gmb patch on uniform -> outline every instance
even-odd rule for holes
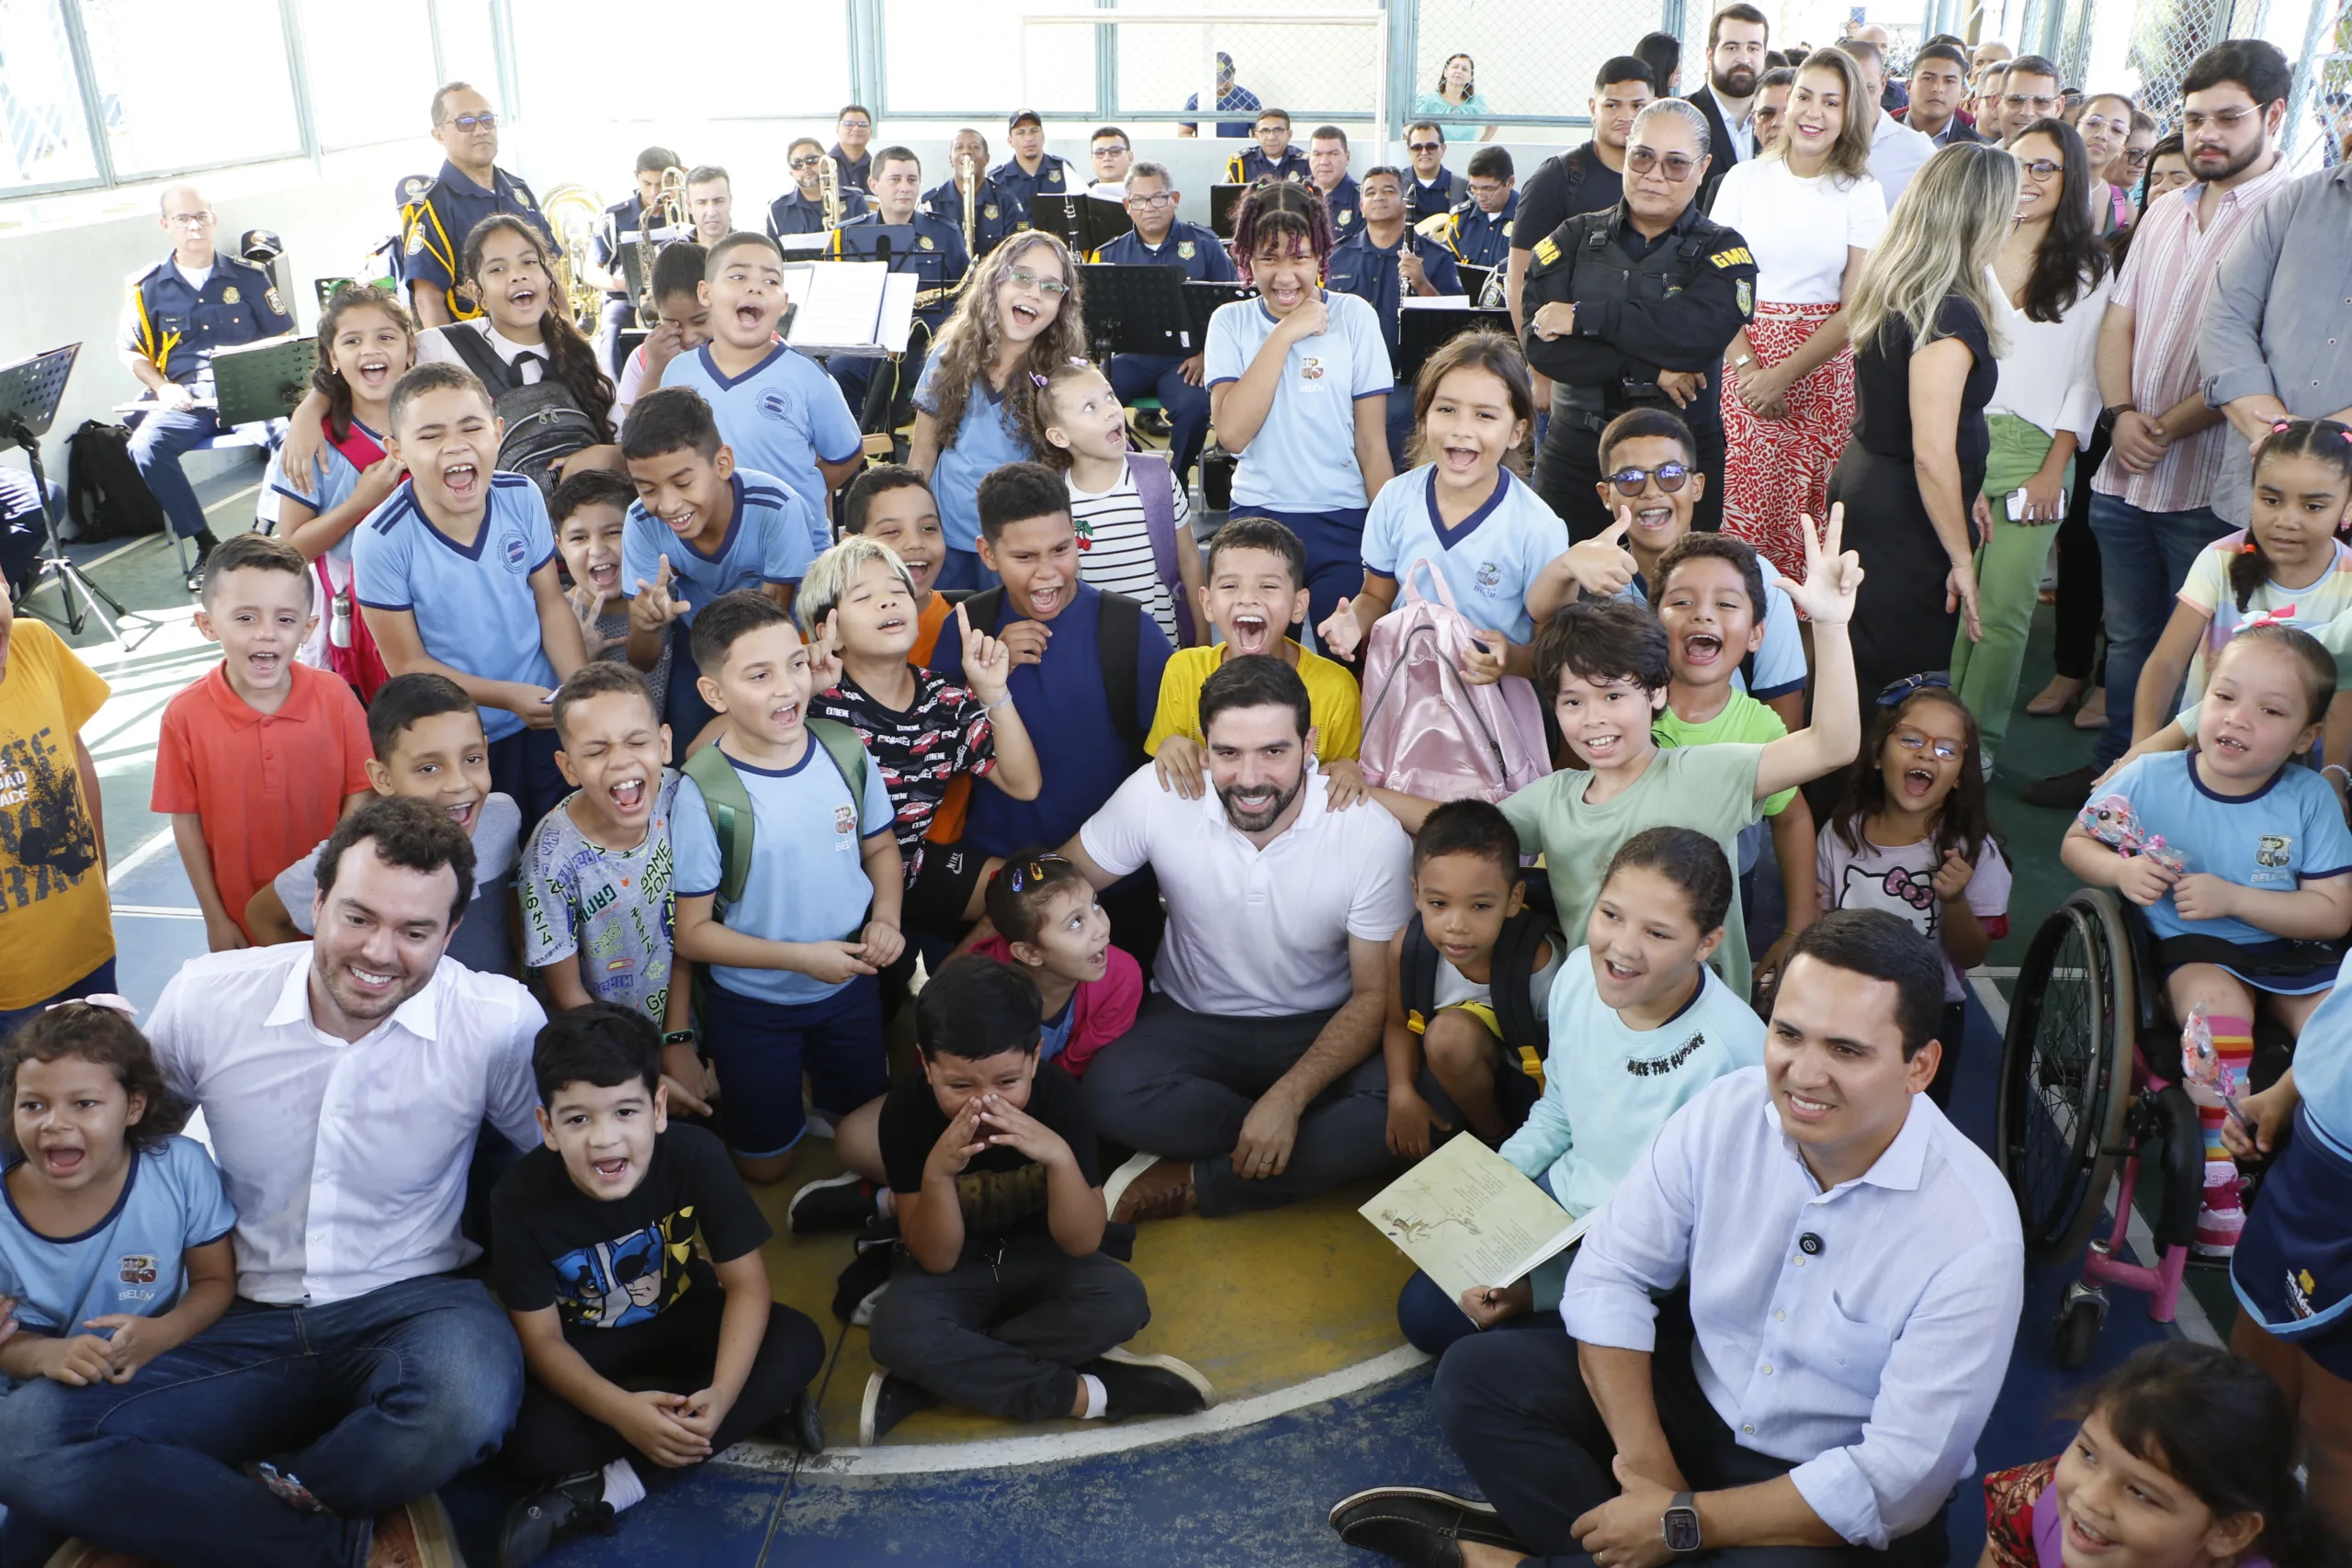
[[[1538,262],[1544,265],[1549,265],[1558,260],[1560,254],[1558,246],[1554,239],[1548,236],[1537,243],[1533,249],[1533,253]]]
[[[1708,258],[1717,269],[1727,269],[1735,266],[1757,265],[1751,252],[1745,245],[1727,249],[1714,254]]]

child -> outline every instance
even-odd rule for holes
[[[352,599],[351,534],[394,491],[405,471],[382,447],[392,386],[413,364],[415,325],[390,290],[369,285],[345,284],[336,290],[320,317],[311,388],[324,400],[322,475],[285,468],[282,453],[273,453],[265,485],[277,499],[277,534],[314,565],[325,610],[322,635],[316,631],[302,650],[304,662],[339,673],[351,682],[365,704],[390,676]]]
[[[1939,1109],[1948,1105],[1964,1030],[1965,971],[1983,962],[1992,942],[2006,936],[2012,875],[1988,818],[1976,719],[1938,674],[1917,679],[1881,694],[1868,740],[1843,782],[1836,812],[1817,843],[1817,909],[1883,908],[1908,921],[1938,944],[1947,962],[1946,1004],[1941,1030],[1942,1061],[1928,1093]]]
[[[878,1133],[907,1253],[873,1312],[871,1346],[877,1366],[864,1394],[860,1442],[875,1444],[910,1413],[944,1398],[1016,1421],[1183,1414],[1204,1408],[1212,1393],[1205,1378],[1178,1359],[1119,1349],[1150,1317],[1142,1281],[1100,1249],[1107,1221],[1085,1097],[1073,1078],[1038,1069],[1042,1016],[1036,988],[1018,969],[967,954],[948,961],[925,987],[917,1005],[922,1070],[899,1081],[880,1111]]]
[[[1352,660],[1418,563],[1428,562],[1443,581],[1457,610],[1472,622],[1492,651],[1467,656],[1464,679],[1487,684],[1507,675],[1527,680],[1532,673],[1528,591],[1568,542],[1565,526],[1520,476],[1535,411],[1526,361],[1515,343],[1496,333],[1463,333],[1438,349],[1424,365],[1414,391],[1414,419],[1420,466],[1381,491],[1363,527],[1362,585],[1317,631],[1336,656]]]
[[[2251,1362],[2217,1347],[2177,1340],[2149,1345],[2069,1402],[2081,1425],[2061,1456],[1984,1476],[1986,1544],[1978,1568],[2065,1568],[2104,1562],[2143,1568],[2321,1568],[2338,1555],[2295,1472],[2299,1461],[2293,1409],[2281,1389]]]
[[[2253,1016],[2258,999],[2294,1034],[2331,988],[2352,912],[2352,837],[2334,793],[2319,773],[2289,764],[2312,744],[2335,688],[2335,661],[2308,633],[2286,626],[2258,625],[2243,629],[2222,650],[2199,712],[2196,750],[2144,755],[2118,771],[2092,799],[2061,843],[2062,862],[2087,884],[2113,888],[2146,910],[2174,1018],[2203,1009],[2222,1069],[2241,1095],[2251,1059]],[[2243,1222],[2237,1171],[2221,1139],[2225,1109],[2199,1107],[2206,1142],[2205,1191],[2194,1244],[2201,1256],[2228,1257]]]
[[[2352,608],[2352,547],[2337,536],[2352,509],[2352,429],[2331,420],[2279,420],[2252,457],[2251,528],[2227,535],[2198,553],[2165,630],[2142,670],[2135,694],[2133,741],[2154,736],[2179,708],[2197,704],[2207,686],[2213,660],[2239,627],[2256,619],[2315,630]]]
[[[1057,364],[1047,373],[1047,385],[1029,402],[1030,443],[1046,465],[1066,475],[1080,543],[1081,580],[1106,592],[1122,593],[1142,604],[1175,648],[1202,639],[1184,636],[1177,609],[1182,604],[1186,627],[1203,585],[1200,551],[1193,538],[1187,498],[1172,468],[1159,454],[1129,454],[1125,411],[1105,376],[1089,362],[1075,360]],[[1176,582],[1164,579],[1142,485],[1163,485]]]
[[[937,591],[936,581],[944,554],[939,510],[928,481],[914,468],[898,463],[870,466],[849,485],[843,499],[843,534],[865,535],[893,550],[914,587],[918,628],[909,661],[928,667],[938,636],[953,607],[948,596]]]
[[[877,974],[899,957],[902,874],[885,783],[851,730],[810,716],[810,652],[786,611],[760,593],[723,594],[698,613],[692,636],[703,697],[725,720],[716,742],[688,761],[672,817],[675,952],[710,968],[701,1021],[726,1097],[724,1129],[738,1168],[752,1181],[772,1182],[786,1174],[804,1130],[803,1067],[814,1105],[835,1120],[887,1088]],[[716,807],[727,807],[731,829],[721,838]]]
[[[366,716],[371,752],[365,774],[374,795],[418,799],[454,818],[475,843],[474,884],[468,912],[450,933],[447,955],[481,974],[514,976],[514,877],[523,815],[512,797],[492,788],[484,724],[472,698],[447,676],[424,672],[393,677],[382,689]],[[244,913],[256,945],[309,939],[314,932],[317,858],[322,840],[254,893]]]
[[[830,498],[864,464],[863,437],[839,388],[813,360],[778,341],[775,333],[789,301],[785,290],[782,256],[775,242],[757,232],[737,231],[711,245],[698,298],[710,310],[709,340],[695,352],[673,358],[662,372],[662,387],[692,389],[707,401],[718,425],[750,470],[773,476],[798,500],[812,557],[831,541]]]
[[[823,1364],[823,1336],[806,1315],[774,1303],[761,1248],[773,1233],[708,1132],[669,1122],[654,1024],[639,1010],[599,1002],[557,1014],[537,1033],[533,1057],[542,1142],[501,1179],[492,1198],[492,1282],[516,1329],[530,1375],[503,1455],[537,1489],[508,1512],[498,1561],[514,1568],[587,1532],[610,1533],[615,1515],[644,1498],[648,1488],[773,1425],[799,1438],[813,1417],[804,1390]]]
[[[580,622],[563,595],[547,508],[536,486],[521,476],[493,473],[499,426],[487,390],[474,375],[454,365],[424,364],[407,373],[395,386],[390,408],[390,454],[405,463],[409,477],[354,539],[356,591],[371,632],[391,672],[435,672],[452,678],[482,709],[493,787],[515,799],[526,821],[537,822],[563,795],[548,703],[559,682],[585,660]]]
[[[661,387],[669,363],[682,356],[691,355],[711,341],[711,308],[699,298],[708,259],[708,249],[691,241],[679,241],[664,246],[656,258],[650,287],[658,322],[621,367],[614,407],[614,419],[624,423],[635,403],[650,389]]]
[[[714,716],[698,694],[690,632],[696,607],[739,589],[756,589],[786,607],[813,556],[809,542],[823,527],[809,524],[808,502],[771,473],[736,466],[734,449],[723,444],[714,410],[698,390],[684,386],[650,393],[633,411],[623,434],[622,452],[639,499],[628,513],[620,580],[632,584],[628,657],[639,671],[652,671],[666,656],[669,667],[662,711],[680,744],[691,750]]]
[[[917,413],[908,464],[928,478],[940,502],[947,548],[935,585],[949,590],[974,590],[993,584],[978,553],[982,527],[976,494],[982,478],[1004,465],[1035,457],[1027,435],[1029,404],[1048,368],[1085,355],[1086,342],[1075,260],[1057,236],[1030,230],[1012,235],[981,261],[923,367],[913,399]]]
[[[1601,1205],[1639,1159],[1664,1122],[1715,1077],[1763,1062],[1765,1026],[1741,996],[1712,974],[1707,962],[1723,942],[1735,888],[1727,858],[1707,835],[1679,827],[1653,827],[1624,841],[1611,860],[1584,932],[1584,945],[1565,962],[1548,997],[1549,1032],[1564,1046],[1547,1059],[1541,1097],[1498,1152],[1578,1218]],[[1555,1305],[1568,1272],[1565,1257],[1505,1288],[1467,1292],[1457,1304],[1418,1273],[1399,1299],[1399,1315],[1415,1342],[1435,1352],[1469,1332]]]
[[[1697,506],[1709,487],[1709,476],[1697,469],[1697,445],[1687,425],[1669,410],[1633,409],[1611,422],[1601,435],[1597,453],[1605,477],[1600,482],[1601,501],[1616,512],[1616,525],[1595,538],[1575,545],[1548,566],[1529,592],[1529,611],[1539,622],[1580,595],[1594,598],[1623,596],[1648,604],[1663,554],[1690,532]],[[1783,589],[1784,580],[1767,558],[1757,556],[1767,604],[1759,620],[1764,631],[1751,660],[1743,660],[1734,678],[1737,686],[1772,708],[1788,727],[1803,727],[1808,663],[1796,614]]]
[[[1497,807],[1482,800],[1442,804],[1429,814],[1414,841],[1415,915],[1389,944],[1391,980],[1383,1052],[1388,1074],[1388,1145],[1400,1157],[1419,1158],[1430,1151],[1432,1130],[1453,1127],[1421,1093],[1424,1065],[1449,1108],[1487,1144],[1498,1144],[1519,1125],[1542,1088],[1546,1000],[1566,949],[1549,930],[1549,910],[1528,905],[1516,833]],[[1508,985],[1513,993],[1498,1002],[1496,986]]]
[[[311,627],[309,564],[290,544],[250,531],[232,537],[210,556],[195,624],[225,655],[210,674],[176,694],[164,710],[150,808],[171,817],[175,842],[204,917],[209,949],[218,952],[251,944],[245,908],[258,888],[329,834],[342,816],[368,795],[369,747],[365,716],[349,685],[335,676],[297,662],[295,656]]]
[[[1015,800],[1035,801],[1043,780],[1038,755],[1006,688],[1012,656],[1008,645],[971,627],[961,604],[955,613],[962,656],[961,682],[909,662],[916,628],[912,579],[888,546],[857,535],[827,551],[810,570],[796,610],[805,637],[820,647],[824,668],[812,712],[854,728],[883,775],[890,798],[905,888],[905,929],[942,939],[944,951],[979,916],[981,881],[1000,863],[925,843],[941,801],[957,779],[981,779]]]
[[[6,1202],[0,1210],[0,1379],[48,1379],[71,1387],[130,1382],[147,1362],[187,1341],[220,1318],[235,1296],[232,1232],[236,1221],[213,1163],[200,1144],[179,1134],[188,1111],[167,1097],[160,1067],[122,998],[103,996],[59,1004],[28,1022],[0,1047],[0,1081],[8,1094],[10,1117],[0,1128]]]
[[[1340,809],[1363,798],[1364,780],[1355,759],[1361,737],[1360,696],[1355,678],[1342,666],[1304,648],[1285,632],[1308,614],[1305,550],[1296,534],[1280,522],[1262,516],[1233,516],[1210,538],[1205,584],[1199,593],[1200,616],[1215,640],[1207,647],[1178,649],[1171,655],[1160,683],[1152,727],[1144,743],[1162,784],[1196,799],[1204,786],[1205,762],[1198,716],[1200,692],[1207,678],[1233,654],[1272,653],[1296,669],[1310,695],[1317,767],[1330,778],[1329,805]]]
[[[1334,244],[1329,211],[1310,184],[1283,182],[1252,187],[1235,214],[1234,246],[1240,278],[1261,289],[1259,298],[1221,306],[1212,318],[1203,358],[1218,443],[1239,458],[1232,482],[1232,509],[1280,520],[1301,536],[1306,555],[1311,624],[1320,626],[1361,578],[1367,508],[1394,474],[1386,440],[1386,401],[1395,379],[1376,311],[1361,299],[1319,287]]]
[[[1668,635],[1672,684],[1652,728],[1660,747],[1733,742],[1768,743],[1788,733],[1781,716],[1735,685],[1739,668],[1762,642],[1766,598],[1760,557],[1745,542],[1719,534],[1688,534],[1668,549],[1656,565],[1657,611]],[[1780,897],[1762,899],[1781,916],[1781,935],[1765,939],[1766,953],[1757,965],[1759,976],[1774,973],[1785,946],[1811,921],[1816,908],[1815,822],[1803,795],[1791,788],[1765,802],[1764,813],[1780,879]],[[1753,916],[1759,901],[1749,879],[1758,857],[1758,828],[1753,825],[1742,834],[1738,860],[1743,909]]]
[[[1555,614],[1538,635],[1533,655],[1539,690],[1550,695],[1563,738],[1587,763],[1541,779],[1500,803],[1527,854],[1544,853],[1563,931],[1581,930],[1600,893],[1597,869],[1634,834],[1651,826],[1685,825],[1714,838],[1729,860],[1739,830],[1758,818],[1762,801],[1850,762],[1859,745],[1858,701],[1847,628],[1861,571],[1857,557],[1840,553],[1843,513],[1835,506],[1820,538],[1804,527],[1809,576],[1787,588],[1795,604],[1813,616],[1819,680],[1814,725],[1768,744],[1657,748],[1651,728],[1672,682],[1667,635],[1654,615],[1623,601],[1572,604]],[[1713,962],[1736,994],[1748,994],[1749,966],[1736,891],[1724,941]],[[1417,830],[1431,803],[1383,789],[1373,793],[1410,831]]]
[[[571,584],[566,595],[581,622],[584,651],[589,660],[626,662],[630,596],[622,585],[628,513],[636,505],[636,488],[627,477],[602,469],[584,469],[560,484],[548,502],[558,549]],[[672,648],[665,638],[652,669],[645,673],[660,714],[666,697]]]

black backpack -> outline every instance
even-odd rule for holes
[[[65,515],[58,521],[61,543],[87,543],[161,533],[165,525],[164,513],[138,470],[129,450],[131,434],[127,426],[89,420],[69,438]]]
[[[1494,951],[1489,997],[1505,1045],[1523,1057],[1540,1061],[1548,1057],[1548,1019],[1534,1009],[1531,993],[1535,953],[1547,938],[1557,944],[1566,940],[1556,933],[1547,880],[1528,872],[1528,898],[1520,911],[1506,921]],[[1399,959],[1400,998],[1408,1019],[1426,1021],[1434,1013],[1438,950],[1427,938],[1420,915],[1416,911],[1406,927]]]
[[[494,411],[505,425],[495,462],[498,469],[528,477],[547,500],[558,482],[553,464],[606,438],[594,419],[581,407],[571,389],[543,367],[542,380],[527,385],[479,332],[461,322],[445,330],[442,337],[491,393]]]

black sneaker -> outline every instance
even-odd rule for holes
[[[854,1172],[803,1184],[789,1203],[786,1226],[792,1235],[806,1235],[862,1229],[876,1218],[876,1198],[874,1189]]]
[[[516,1503],[508,1512],[500,1536],[498,1568],[517,1568],[533,1562],[559,1545],[593,1534],[609,1536],[617,1531],[616,1512],[604,1501],[602,1473],[593,1471],[560,1480]]]
[[[879,1370],[870,1374],[863,1398],[860,1419],[860,1441],[862,1446],[875,1446],[909,1415],[937,1405],[938,1396],[909,1380]]]
[[[200,594],[207,564],[218,543],[217,539],[208,533],[195,537],[196,552],[194,562],[186,575],[185,585],[187,592],[192,595]]]
[[[896,1248],[889,1246],[861,1249],[837,1278],[837,1286],[831,1308],[837,1320],[855,1325],[869,1325],[873,1301],[888,1287],[896,1265]]]
[[[781,1415],[760,1428],[757,1435],[786,1445],[809,1456],[822,1454],[826,1446],[826,1436],[820,1409],[805,1389]]]
[[[1080,1370],[1101,1380],[1106,1392],[1106,1417],[1114,1420],[1138,1416],[1187,1415],[1204,1409],[1214,1399],[1214,1391],[1204,1375],[1175,1357],[1114,1348]]]
[[[1346,1545],[1382,1554],[1417,1568],[1456,1568],[1461,1561],[1460,1541],[1467,1540],[1512,1551],[1524,1551],[1490,1505],[1429,1488],[1391,1486],[1370,1489],[1343,1499],[1330,1510],[1329,1522]]]
[[[2100,771],[2094,763],[2080,768],[2036,781],[2021,787],[2018,793],[2020,800],[2029,805],[2078,811],[2087,800],[2095,779]]]

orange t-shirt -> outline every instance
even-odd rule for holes
[[[82,978],[115,954],[107,883],[89,804],[85,797],[77,768],[75,736],[106,703],[110,688],[47,626],[26,617],[16,620],[0,672],[0,1010],[32,1007]]]
[[[927,842],[954,843],[961,839],[974,784],[971,776],[966,773],[951,780],[924,835]],[[909,661],[919,668],[929,668],[942,627],[954,615],[955,606],[942,594],[934,591],[928,604],[919,612],[918,636]]]
[[[345,797],[370,788],[364,765],[372,753],[364,713],[347,682],[328,672],[294,663],[288,698],[274,715],[255,711],[230,686],[220,665],[174,698],[164,712],[150,808],[159,814],[195,813],[200,820],[216,885],[232,917],[244,930],[246,904],[257,889],[318,846],[335,829]]]
[[[954,607],[943,594],[933,592],[928,604],[919,611],[917,637],[909,656],[909,662],[920,668],[929,668],[942,627],[952,617]]]

